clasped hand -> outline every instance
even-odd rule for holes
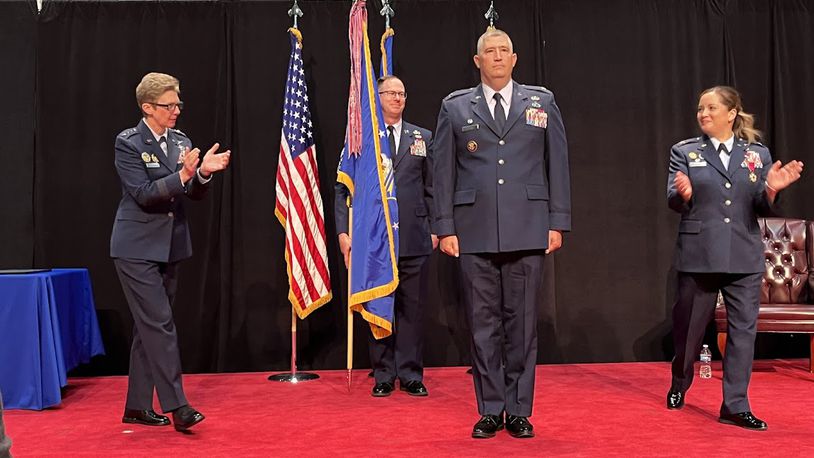
[[[231,150],[220,153],[216,153],[219,148],[219,143],[215,143],[205,154],[200,164],[200,172],[203,177],[207,178],[213,173],[227,169],[230,160]],[[183,181],[186,182],[194,176],[198,167],[200,151],[197,147],[191,150],[186,149],[183,159],[183,168],[181,172]]]

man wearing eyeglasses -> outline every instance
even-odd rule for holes
[[[375,380],[372,397],[388,397],[395,388],[395,379],[399,379],[400,389],[413,396],[428,396],[428,391],[423,383],[422,309],[427,287],[426,261],[439,242],[430,229],[432,202],[432,162],[431,149],[432,135],[430,131],[404,121],[402,117],[406,100],[405,86],[399,78],[391,75],[379,78],[378,89],[395,176],[399,215],[399,284],[395,293],[394,334],[378,341],[369,333],[369,352]],[[336,183],[335,214],[340,247],[347,268],[349,262],[351,247],[348,225],[347,189],[342,183]]]
[[[170,425],[169,417],[154,412],[152,404],[154,390],[164,413],[171,412],[175,429],[182,432],[203,420],[204,416],[189,405],[183,389],[180,358],[171,307],[177,288],[177,263],[193,254],[183,203],[186,198],[198,200],[204,197],[213,174],[226,169],[230,159],[230,150],[218,154],[219,144],[214,144],[201,159],[199,151],[185,134],[174,128],[182,109],[179,81],[170,75],[159,73],[148,73],[136,87],[136,97],[143,117],[136,127],[125,130],[116,137],[114,163],[122,184],[122,194],[112,230],[110,250],[134,323],[126,403],[122,422],[152,426]]]

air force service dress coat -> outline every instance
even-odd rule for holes
[[[460,253],[494,253],[548,248],[548,230],[569,231],[571,226],[570,185],[566,135],[560,112],[552,93],[544,88],[513,83],[513,95],[503,132],[499,133],[480,86],[454,92],[443,100],[438,120],[434,150],[436,166],[434,187],[437,213],[436,230],[438,236],[458,235]]]
[[[760,143],[749,143],[742,139],[736,139],[730,157],[729,167],[725,168],[710,139],[706,135],[682,141],[672,147],[669,168],[667,197],[669,207],[681,214],[676,255],[676,269],[681,272],[710,273],[755,273],[764,271],[763,247],[757,220],[758,216],[769,216],[772,209],[765,190],[765,179],[772,162],[769,150]],[[685,202],[675,188],[675,175],[679,170],[689,177],[693,190],[690,202]]]
[[[122,185],[122,195],[116,215],[111,237],[110,248],[110,257],[147,260],[159,262],[175,262],[192,256],[192,248],[188,225],[183,206],[185,197],[198,200],[205,196],[207,189],[197,173],[184,187],[178,174],[183,166],[181,156],[185,148],[192,148],[190,139],[178,129],[167,129],[167,152],[166,156],[143,119],[135,128],[127,129],[117,136],[115,144],[115,165]]]

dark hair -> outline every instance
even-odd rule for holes
[[[751,143],[755,142],[761,138],[761,132],[754,127],[754,116],[744,111],[743,108],[741,97],[737,90],[729,86],[717,86],[704,90],[699,94],[699,98],[706,94],[711,92],[716,93],[727,108],[736,110],[736,117],[733,124],[733,131],[736,137],[745,139]]]

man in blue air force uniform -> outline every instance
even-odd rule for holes
[[[399,78],[391,75],[379,79],[378,87],[394,171],[399,214],[399,258],[398,262],[399,282],[395,295],[393,335],[379,341],[369,334],[369,350],[375,381],[371,394],[375,397],[389,396],[394,389],[396,377],[400,382],[400,389],[414,396],[425,396],[429,394],[423,383],[422,309],[424,305],[427,286],[427,259],[437,245],[437,237],[431,233],[432,187],[432,157],[431,152],[432,132],[402,120],[406,97],[404,84]],[[336,183],[335,214],[340,249],[348,266],[351,247],[347,200],[349,193],[344,184]]]
[[[436,222],[435,227],[443,253],[460,258],[463,286],[463,296],[472,334],[473,375],[480,419],[473,428],[472,437],[490,438],[505,426],[513,437],[533,437],[533,427],[528,418],[532,413],[537,346],[536,311],[540,297],[544,254],[557,250],[562,245],[562,232],[571,230],[570,184],[566,136],[560,113],[552,93],[544,88],[517,84],[510,78],[517,58],[508,35],[499,29],[483,33],[478,42],[475,64],[480,70],[482,84],[475,88],[456,91],[443,100],[434,142]]]
[[[158,414],[151,408],[155,389],[163,411],[172,412],[175,430],[183,431],[203,420],[204,416],[188,405],[182,385],[180,358],[171,307],[176,293],[178,262],[193,255],[183,201],[187,198],[198,200],[204,197],[212,174],[225,169],[229,164],[230,152],[216,154],[219,144],[214,144],[199,163],[199,149],[193,149],[190,139],[174,127],[183,107],[178,79],[162,73],[148,73],[136,88],[137,101],[144,117],[136,127],[121,132],[115,140],[115,166],[121,181],[122,193],[111,234],[110,251],[126,298],[134,320],[127,395],[123,422],[153,426],[170,425],[169,418]]]

